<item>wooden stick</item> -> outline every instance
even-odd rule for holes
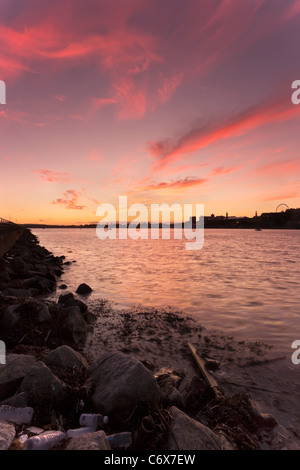
[[[216,397],[220,396],[220,390],[218,385],[214,377],[210,374],[206,368],[204,361],[197,353],[197,351],[195,347],[189,343],[188,342],[188,346],[193,356],[195,361],[199,368],[203,377],[208,384],[212,390],[215,396]]]

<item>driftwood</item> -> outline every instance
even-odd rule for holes
[[[188,346],[192,354],[194,359],[200,370],[203,377],[207,383],[210,387],[215,397],[217,398],[222,394],[219,387],[217,382],[210,372],[206,368],[204,360],[199,356],[195,347],[189,343],[188,342]]]

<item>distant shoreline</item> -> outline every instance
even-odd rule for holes
[[[69,226],[61,225],[46,226],[38,225],[29,225],[25,224],[24,227],[30,229],[96,229],[96,226],[88,226],[68,225]],[[257,227],[235,227],[229,226],[231,227],[217,226],[204,226],[205,229],[221,229],[228,230],[232,229],[237,230],[257,230]],[[264,227],[260,230],[299,230],[300,226],[298,227]],[[176,229],[180,229],[180,227],[176,227],[172,226],[171,227],[165,226],[160,226],[159,229],[165,228]],[[121,227],[117,226],[117,230]],[[145,229],[148,227],[143,227],[141,228]],[[148,229],[152,229],[149,226]],[[125,228],[124,226],[120,228]]]

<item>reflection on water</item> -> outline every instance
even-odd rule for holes
[[[107,298],[120,307],[141,304],[145,306],[168,307],[184,311],[197,317],[203,325],[209,328],[216,328],[243,338],[260,339],[276,345],[279,349],[290,351],[292,341],[297,339],[299,322],[300,288],[299,272],[300,258],[300,231],[276,230],[267,230],[260,232],[249,230],[206,230],[204,248],[198,251],[186,251],[185,246],[186,240],[98,240],[95,229],[46,229],[33,231],[38,237],[41,243],[57,255],[65,255],[67,261],[77,260],[66,268],[61,281],[68,285],[68,289],[74,291],[81,282],[85,282],[93,288],[92,298]]]

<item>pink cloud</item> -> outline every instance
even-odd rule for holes
[[[65,183],[70,182],[70,173],[60,172],[44,169],[36,169],[32,171],[37,174],[44,181],[54,183],[52,182],[59,183]]]
[[[188,177],[176,180],[172,180],[168,182],[163,182],[150,184],[138,190],[143,191],[149,191],[170,190],[174,190],[177,192],[181,192],[195,186],[202,185],[207,182],[207,179],[201,178]]]
[[[149,151],[156,159],[153,167],[160,170],[172,162],[181,158],[183,154],[187,154],[192,153],[216,143],[232,138],[242,136],[253,130],[261,127],[267,124],[272,124],[292,120],[300,115],[300,109],[296,106],[290,106],[286,99],[279,100],[261,104],[255,108],[247,110],[233,117],[228,117],[224,122],[208,125],[206,123],[192,128],[175,139],[166,139],[150,143]]]
[[[160,104],[164,104],[169,101],[182,81],[183,77],[183,73],[180,73],[180,74],[171,78],[164,78],[160,87],[157,92],[157,102]]]
[[[64,191],[63,198],[59,198],[54,201],[52,201],[52,204],[55,205],[59,204],[64,205],[66,209],[82,210],[86,208],[85,207],[84,205],[77,204],[79,203],[79,199],[82,194],[82,192],[71,189],[65,192]]]

